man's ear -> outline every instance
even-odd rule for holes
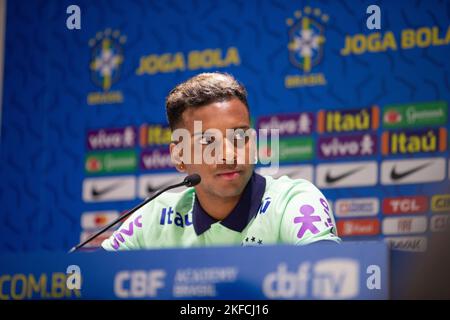
[[[171,142],[169,148],[170,146],[170,151],[172,163],[174,164],[177,171],[181,172],[185,172],[186,169],[184,164],[182,160],[183,153],[181,148],[179,148],[179,145],[173,142]]]

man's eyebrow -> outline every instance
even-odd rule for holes
[[[231,129],[235,130],[240,129],[246,130],[251,128],[249,127],[251,126],[246,125],[242,125],[244,126],[239,126]]]
[[[244,126],[239,126],[231,128],[227,128],[227,130],[235,130],[240,129],[245,130],[250,129],[250,126],[246,125],[242,125]],[[205,134],[208,130],[214,129],[215,128],[211,128],[207,129],[201,132],[196,132],[191,136],[196,136]]]

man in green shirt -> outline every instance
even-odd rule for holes
[[[180,193],[164,193],[131,215],[113,235],[101,244],[104,249],[113,251],[118,250],[171,247],[191,247],[221,245],[262,245],[283,243],[303,245],[323,240],[328,240],[339,243],[331,208],[323,194],[309,181],[301,179],[293,180],[285,176],[275,180],[269,176],[264,177],[254,172],[253,141],[241,133],[250,129],[250,118],[246,89],[230,75],[221,73],[202,73],[175,87],[169,94],[166,100],[167,117],[173,132],[180,130],[189,134],[173,141],[170,146],[172,157],[179,172],[200,175],[201,180],[199,184]],[[220,132],[223,138],[220,142],[223,147],[212,152],[214,161],[195,161],[195,151],[204,151],[219,140]],[[239,157],[239,150],[244,151],[244,157]],[[202,131],[195,127],[200,122]],[[230,139],[230,128],[233,133]]]

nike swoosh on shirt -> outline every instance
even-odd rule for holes
[[[94,198],[98,198],[107,193],[118,188],[121,184],[119,183],[115,183],[113,184],[108,186],[101,189],[99,189],[94,186],[92,187],[92,191],[91,193]]]
[[[390,174],[390,178],[393,180],[399,180],[416,172],[421,170],[426,167],[430,165],[432,163],[426,163],[421,165],[403,172],[400,172],[400,173],[396,171],[396,166],[393,167]]]
[[[336,176],[331,176],[330,170],[329,172],[328,170],[326,174],[325,181],[326,183],[331,184],[343,179],[363,169],[365,167],[359,167],[346,172]]]

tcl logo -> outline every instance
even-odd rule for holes
[[[385,198],[382,203],[382,209],[384,214],[404,214],[425,213],[429,209],[428,202],[428,198],[425,196],[406,196],[404,197]]]
[[[337,222],[338,231],[340,236],[369,236],[376,235],[380,233],[380,223],[378,219],[354,219],[350,220],[341,220]]]

